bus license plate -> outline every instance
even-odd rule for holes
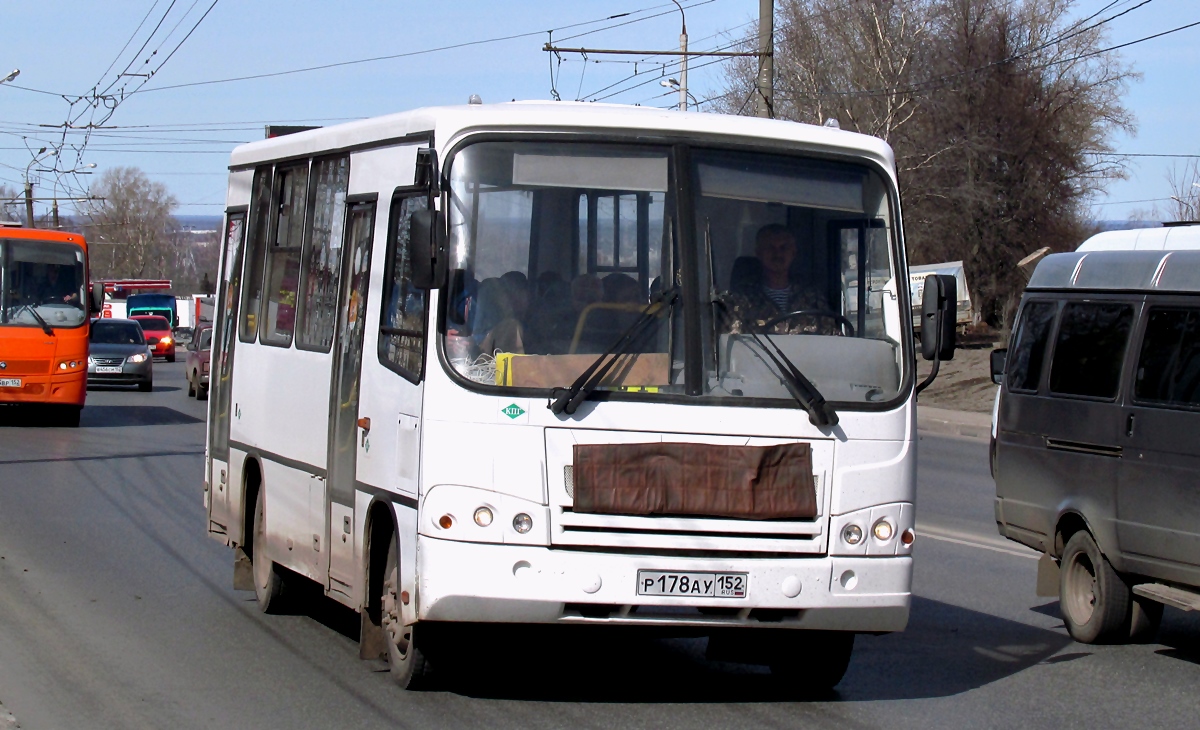
[[[98,374],[107,374],[122,373],[122,366],[96,366],[94,371]]]
[[[5,387],[18,388],[22,387],[22,380],[18,378],[0,378],[0,387]]]
[[[746,598],[748,588],[748,573],[685,572],[665,572],[640,570],[638,574],[637,594],[641,595],[658,596],[686,596],[728,598]]]

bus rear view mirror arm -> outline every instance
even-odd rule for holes
[[[440,288],[444,282],[446,273],[446,264],[444,252],[444,227],[442,217],[436,210],[424,209],[412,212],[410,223],[409,251],[412,268],[412,280],[415,287],[425,290]]]
[[[955,328],[957,317],[957,284],[955,276],[932,274],[925,279],[922,301],[921,346],[923,359],[934,361],[929,376],[915,388],[918,394],[931,384],[938,374],[941,360],[953,360],[956,338]]]

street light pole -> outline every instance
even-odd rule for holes
[[[773,118],[774,114],[773,105],[773,43],[774,21],[774,0],[759,0],[759,35],[758,39],[759,69],[757,81],[757,91],[758,97],[756,107],[757,116],[765,118]]]

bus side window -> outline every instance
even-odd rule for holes
[[[296,316],[296,299],[300,273],[301,247],[305,224],[305,211],[307,202],[309,169],[307,162],[276,169],[273,214],[272,242],[267,248],[265,301],[262,308],[261,341],[266,344],[288,347],[292,341]]]
[[[272,169],[269,165],[255,170],[252,188],[252,198],[244,277],[242,282],[241,319],[239,326],[239,339],[243,342],[254,342],[258,332],[258,315],[263,284],[263,274],[269,225]]]
[[[424,192],[394,196],[390,209],[388,241],[378,352],[380,360],[383,364],[414,383],[422,378],[426,339],[426,316],[427,292],[412,286],[412,267],[409,255],[409,221],[413,212],[428,207]]]
[[[304,280],[300,295],[297,348],[329,353],[332,345],[337,309],[346,196],[348,189],[349,157],[343,156],[316,161],[313,166],[313,195],[311,215],[304,248]]]

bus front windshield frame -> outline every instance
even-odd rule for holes
[[[442,351],[449,369],[468,386],[550,396],[593,374],[589,390],[625,399],[702,398],[723,405],[798,407],[789,371],[798,371],[838,408],[878,409],[895,403],[910,383],[899,259],[893,184],[870,165],[780,152],[591,141],[489,140],[464,143],[448,160],[449,282],[442,298]]]
[[[76,244],[7,238],[0,240],[0,327],[65,328],[79,327],[87,321],[85,258],[83,248]]]

